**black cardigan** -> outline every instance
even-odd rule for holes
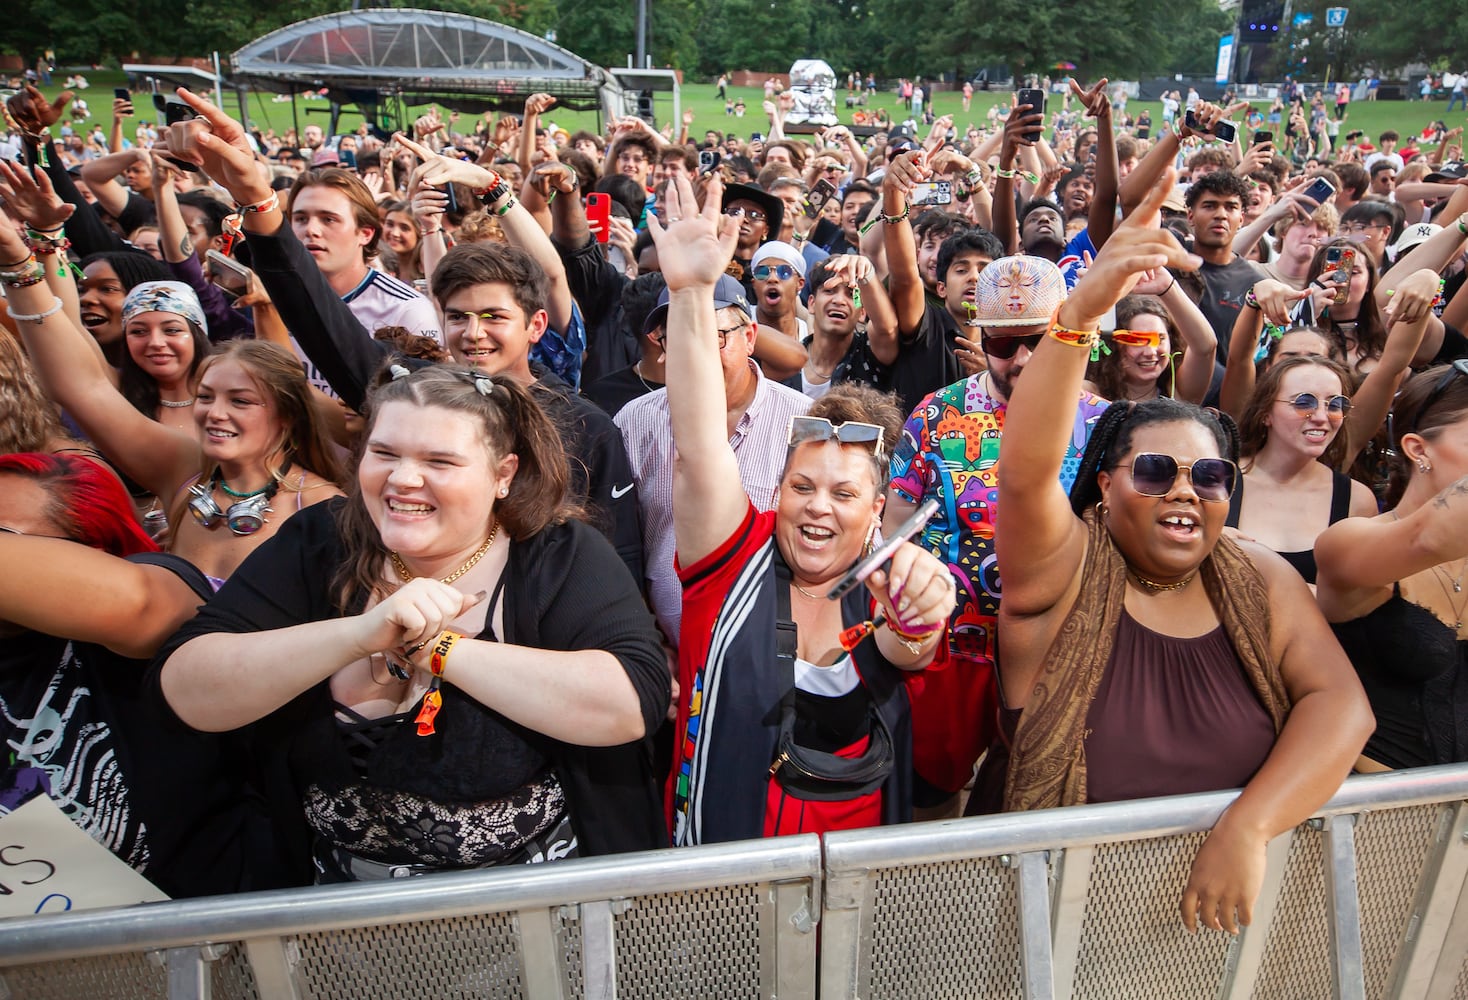
[[[400,741],[398,747],[419,760],[404,762],[404,770],[422,767],[424,795],[452,784],[461,796],[470,796],[474,783],[472,746],[485,724],[512,728],[552,763],[566,792],[572,822],[583,856],[667,847],[659,777],[653,770],[650,737],[663,719],[670,698],[670,679],[657,631],[633,581],[603,538],[581,522],[568,522],[511,546],[503,595],[505,643],[558,650],[603,649],[616,656],[636,689],[648,738],[614,748],[570,745],[519,727],[447,685],[438,736]],[[336,519],[346,501],[333,500],[304,509],[284,523],[278,533],[250,555],[199,616],[184,625],[161,650],[148,680],[153,693],[175,726],[185,725],[164,702],[159,679],[162,663],[184,643],[206,633],[263,631],[338,617],[332,594],[333,577],[346,558]],[[321,682],[247,729],[262,792],[269,800],[279,854],[300,883],[310,882],[310,835],[301,809],[305,788],[322,773],[336,770],[336,762],[317,759],[317,754],[346,753],[322,735],[334,725],[329,682]],[[453,769],[442,782],[432,769]]]

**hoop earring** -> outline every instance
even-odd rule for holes
[[[1104,522],[1109,514],[1108,508],[1105,505],[1104,500],[1097,502],[1095,506],[1098,515]]]

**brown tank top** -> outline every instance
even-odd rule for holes
[[[1087,715],[1086,749],[1088,801],[1101,802],[1237,788],[1247,783],[1266,759],[1275,741],[1274,725],[1245,676],[1240,660],[1221,626],[1208,634],[1190,639],[1165,636],[1140,625],[1123,609],[1111,656]]]

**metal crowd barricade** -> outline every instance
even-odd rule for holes
[[[301,1000],[336,998],[489,997],[498,1000],[684,996],[692,998],[776,997],[814,1000],[820,868],[820,839],[808,836],[403,880],[250,894],[0,922],[0,998],[116,1000],[226,998]]]
[[[1194,854],[1235,793],[1213,793],[827,835],[821,953],[822,998],[950,997],[1097,1000],[1365,998],[1468,1000],[1468,770],[1460,765],[1352,778],[1314,819],[1272,841],[1254,922],[1235,938],[1207,930],[1191,936],[1182,928],[1178,906]]]
[[[1004,998],[1090,1000],[1390,998],[1468,1000],[1468,764],[1354,778],[1312,820],[1272,842],[1253,923],[1238,937],[1182,930],[1177,906],[1194,854],[1234,793],[1217,793],[634,855],[390,882],[275,892],[0,922],[0,998],[378,998],[465,996],[546,1000],[664,997],[808,999],[821,998]]]

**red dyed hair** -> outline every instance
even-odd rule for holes
[[[115,476],[95,461],[79,456],[31,452],[0,455],[0,475],[14,475],[33,480],[45,490],[50,498],[46,514],[69,538],[116,556],[123,557],[144,552],[157,552],[158,547],[137,522],[129,497]]]

